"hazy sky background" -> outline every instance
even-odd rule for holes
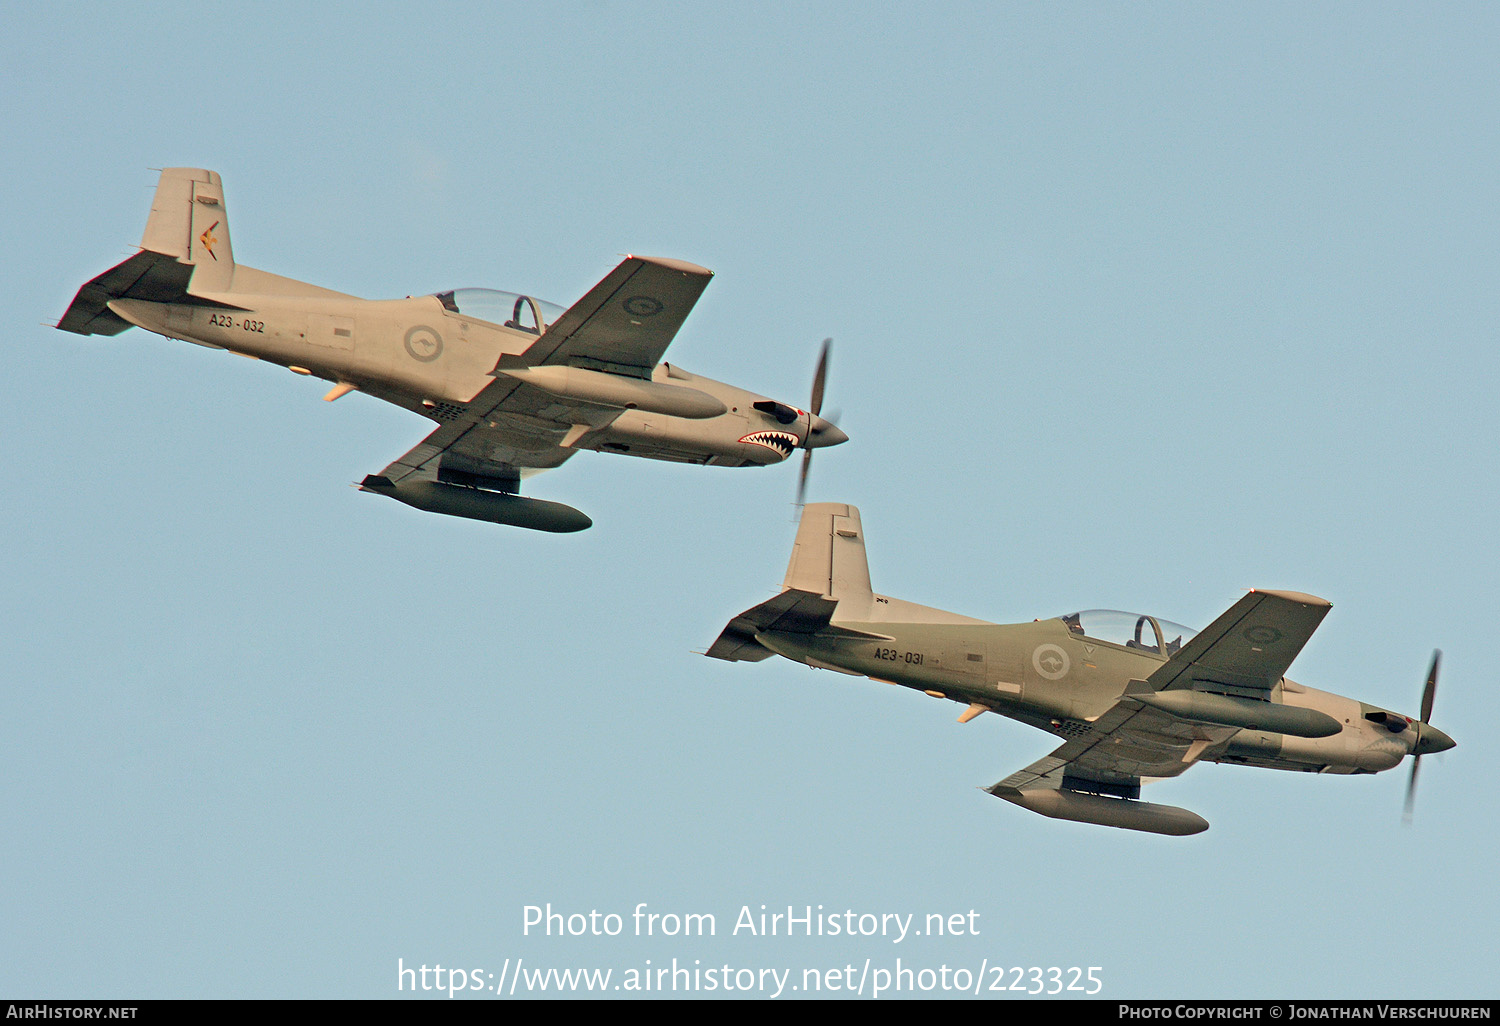
[[[1101,997],[1496,997],[1497,929],[1496,585],[1500,12],[1491,4],[599,4],[10,4],[0,8],[5,253],[0,596],[7,677],[0,703],[0,992],[15,997],[394,997],[400,963],[499,973],[506,958],[537,968],[861,968],[1100,967]],[[959,705],[781,660],[731,665],[699,656],[731,616],[777,591],[794,531],[795,468],[710,470],[586,453],[527,487],[592,515],[591,531],[553,536],[424,514],[349,486],[418,442],[429,424],[360,394],[323,404],[325,383],[142,332],[87,339],[51,329],[83,282],[134,252],[161,166],[219,170],[239,262],[374,299],[482,284],[570,304],[629,251],[688,259],[718,274],[669,353],[691,370],[805,405],[819,339],[835,337],[828,402],[853,440],[817,456],[809,498],[861,507],[876,590],[1001,623],[1113,606],[1203,627],[1249,587],[1306,590],[1335,605],[1291,672],[1301,682],[1415,714],[1432,648],[1446,652],[1434,719],[1460,746],[1424,762],[1415,823],[1400,821],[1407,766],[1374,777],[1320,777],[1205,764],[1146,793],[1209,819],[1204,835],[1168,838],[1042,819],[979,791],[1053,749],[1055,738],[992,715],[958,726]],[[741,906],[925,915],[975,911],[978,937],[731,937]],[[524,906],[715,914],[714,939],[523,937]]]

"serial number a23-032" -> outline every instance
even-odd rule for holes
[[[264,333],[265,326],[263,321],[246,319],[242,321],[238,321],[226,314],[211,314],[208,318],[208,323],[213,326],[229,328],[241,328],[246,331]]]

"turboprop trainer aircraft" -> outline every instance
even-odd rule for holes
[[[581,448],[686,463],[735,467],[774,464],[804,447],[803,481],[812,449],[843,443],[848,436],[819,415],[827,363],[826,342],[807,411],[658,362],[713,274],[684,261],[630,256],[567,310],[528,296],[471,287],[397,300],[369,301],[234,263],[220,175],[203,169],[171,168],[162,171],[139,252],[84,285],[56,327],[81,334],[115,335],[134,325],[176,339],[257,358],[333,382],[329,402],[356,389],[430,418],[439,426],[413,449],[360,486],[424,510],[554,532],[590,527],[590,518],[568,505],[519,496],[520,477],[560,465]]]
[[[805,506],[781,594],[734,617],[706,654],[724,660],[761,660],[775,654],[812,666],[897,684],[967,705],[961,723],[990,710],[1053,733],[1064,740],[1054,752],[987,789],[990,794],[1048,817],[1175,835],[1200,833],[1209,823],[1186,809],[1138,801],[1142,782],[1178,775],[1200,761],[1326,773],[1373,773],[1392,768],[1409,755],[1415,756],[1408,786],[1408,814],[1421,755],[1453,748],[1456,742],[1429,723],[1439,663],[1435,654],[1424,693],[1420,720],[1295,683],[1283,675],[1331,607],[1326,600],[1290,591],[1250,591],[1202,632],[1144,614],[1094,610],[1014,625],[994,624],[876,594],[871,589],[859,511],[842,503]]]

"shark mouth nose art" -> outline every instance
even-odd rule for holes
[[[779,458],[784,459],[790,456],[798,444],[797,436],[786,432],[776,431],[757,431],[742,437],[738,442],[758,445],[773,450],[779,454]]]

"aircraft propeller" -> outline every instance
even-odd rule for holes
[[[804,443],[805,451],[799,477],[796,503],[799,507],[803,506],[813,449],[838,444],[848,438],[831,420],[824,420],[820,415],[823,402],[832,338],[826,338],[823,343],[812,387],[809,410],[810,422],[807,438]]]
[[[1406,792],[1403,820],[1407,823],[1411,823],[1421,755],[1430,752],[1439,752],[1454,747],[1455,743],[1445,733],[1430,726],[1429,722],[1433,707],[1441,654],[1441,650],[1435,650],[1424,689],[1421,703],[1420,720],[1416,727],[1418,734],[1413,750],[1413,762]]]

